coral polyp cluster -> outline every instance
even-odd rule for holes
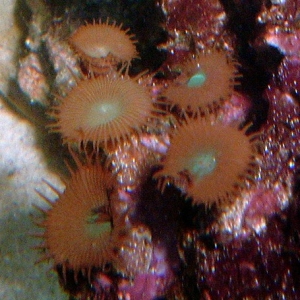
[[[77,86],[73,88],[65,98],[61,98],[61,103],[57,106],[53,106],[51,114],[56,118],[56,122],[50,125],[52,131],[57,131],[61,133],[63,138],[66,143],[74,143],[86,145],[88,142],[92,142],[94,148],[99,149],[100,146],[107,146],[108,142],[114,143],[126,140],[132,133],[141,131],[142,126],[147,124],[149,118],[154,117],[154,108],[151,97],[146,88],[127,76],[115,75],[104,75],[98,77],[88,78],[79,82]]]
[[[44,220],[40,221],[40,226],[44,228],[43,238],[44,242],[41,246],[45,251],[45,256],[41,259],[53,259],[55,264],[63,267],[64,272],[67,270],[74,270],[75,276],[79,271],[86,270],[89,274],[92,267],[100,267],[111,260],[112,242],[112,216],[111,214],[108,193],[112,188],[112,180],[111,176],[107,175],[99,163],[93,164],[90,161],[87,165],[81,164],[77,158],[77,170],[70,169],[71,177],[67,182],[64,192],[55,191],[59,198],[54,202],[42,196],[50,205],[50,209],[45,210],[46,215]]]
[[[253,143],[251,136],[247,136],[244,131],[232,126],[226,126],[215,121],[198,119],[196,120],[190,120],[184,125],[179,126],[171,140],[171,145],[165,158],[162,163],[162,169],[155,174],[155,178],[160,178],[160,185],[163,191],[166,184],[173,183],[178,186],[185,186],[185,192],[187,196],[192,198],[195,204],[203,203],[209,207],[214,203],[222,202],[238,192],[243,184],[243,180],[253,172],[254,160],[255,156]]]
[[[142,127],[147,124],[150,118],[155,116],[154,112],[160,111],[154,108],[154,103],[147,87],[138,83],[141,75],[131,78],[127,75],[131,60],[137,56],[132,36],[127,34],[128,30],[123,30],[114,23],[110,26],[108,21],[104,23],[83,25],[73,34],[68,42],[80,53],[83,60],[88,62],[88,75],[83,79],[78,81],[76,86],[64,97],[58,97],[59,104],[52,106],[50,114],[56,120],[49,126],[53,132],[60,132],[65,143],[75,143],[80,146],[86,146],[88,142],[92,143],[94,148],[107,147],[109,143],[113,145],[129,139],[131,134],[140,132]],[[122,63],[121,70],[117,71],[117,63]],[[126,66],[126,75],[121,74]],[[114,43],[117,38],[118,43]]]
[[[273,6],[274,0],[263,8],[261,1],[153,0],[152,17],[158,9],[164,14],[156,26],[148,17],[148,7],[140,1],[83,1],[89,9],[100,6],[102,18],[107,12],[108,2],[121,4],[113,6],[110,16],[118,17],[122,6],[124,16],[130,13],[129,7],[140,8],[141,15],[133,13],[126,24],[131,27],[137,38],[138,45],[134,37],[113,22],[93,24],[96,12],[65,41],[46,36],[49,55],[54,62],[60,61],[62,70],[83,75],[76,85],[65,85],[69,77],[57,88],[70,91],[59,97],[51,108],[52,122],[49,126],[52,131],[59,133],[65,143],[81,157],[82,150],[99,156],[102,165],[76,163],[78,170],[71,170],[71,178],[64,193],[58,193],[58,202],[51,202],[45,197],[50,207],[42,221],[45,258],[52,258],[61,278],[60,267],[80,273],[79,283],[74,284],[77,299],[136,299],[151,300],[161,297],[171,299],[299,299],[299,225],[299,142],[300,130],[298,94],[299,88],[299,29],[289,27],[290,19],[273,27],[281,15],[277,12],[265,32],[259,22],[268,22],[269,6]],[[113,193],[109,193],[111,181],[106,182],[107,174],[114,175]],[[68,276],[63,287],[72,294],[71,280]],[[136,45],[142,59],[131,62],[137,55]],[[286,2],[288,10],[292,14],[291,0]],[[89,280],[84,274],[81,269],[90,271]],[[165,60],[156,60],[158,51]],[[71,63],[66,68],[62,57]],[[146,69],[155,71],[144,76]],[[65,46],[57,48],[56,40]],[[109,270],[102,267],[108,261]]]
[[[220,107],[223,101],[230,99],[237,76],[237,63],[224,51],[208,51],[191,58],[180,67],[180,75],[172,81],[165,77],[165,85],[156,85],[154,77],[142,74],[132,78],[129,71],[130,61],[136,57],[135,43],[129,35],[119,27],[105,23],[82,25],[70,38],[69,42],[85,64],[83,72],[87,72],[64,97],[57,96],[57,104],[52,105],[49,115],[54,118],[49,126],[51,131],[60,133],[64,143],[88,151],[90,143],[94,152],[102,156],[107,173],[116,174],[115,192],[110,202],[107,197],[95,208],[88,189],[97,187],[104,192],[108,187],[100,173],[97,178],[86,178],[82,184],[76,179],[77,173],[72,171],[71,184],[67,184],[66,192],[60,196],[57,202],[52,204],[43,222],[46,256],[54,258],[55,265],[76,273],[83,269],[100,268],[108,261],[116,273],[124,278],[126,285],[118,284],[121,298],[130,292],[133,298],[138,296],[149,300],[154,296],[164,294],[173,280],[175,272],[167,261],[168,246],[156,238],[152,239],[153,225],[143,222],[139,214],[144,184],[159,164],[162,168],[151,177],[153,187],[157,178],[162,191],[155,190],[156,197],[164,197],[164,190],[167,185],[173,189],[181,188],[185,198],[192,198],[193,204],[204,204],[207,208],[216,203],[234,202],[234,196],[242,190],[244,181],[254,173],[254,156],[252,135],[248,136],[236,126],[226,126],[215,117],[206,116],[212,112],[216,115],[215,107]],[[84,247],[73,252],[68,252],[67,241],[61,238],[62,232],[69,232],[64,237],[72,238],[76,227],[79,231],[77,242]],[[70,217],[60,220],[65,208],[71,211],[77,200],[82,203],[76,209],[80,210],[75,221]],[[96,279],[102,271],[90,275],[98,297],[103,297],[101,284]],[[139,284],[151,283],[146,292],[140,292]],[[86,168],[79,164],[79,175]],[[115,232],[112,225],[117,223],[119,230]],[[186,125],[181,125],[184,114]],[[81,193],[92,200],[83,199]],[[86,259],[82,255],[86,247]],[[179,266],[176,259],[173,266]],[[166,109],[171,102],[171,110]],[[89,165],[90,173],[93,166]]]
[[[233,87],[237,78],[237,64],[233,59],[229,57],[227,53],[223,51],[213,51],[206,53],[200,53],[186,62],[181,66],[179,66],[180,75],[170,84],[164,94],[165,97],[170,101],[172,106],[177,105],[182,112],[190,112],[197,115],[200,111],[205,111],[219,105],[221,101],[227,99],[233,91]]]
[[[80,26],[70,37],[69,41],[83,61],[87,64],[89,68],[96,72],[100,70],[104,70],[120,63],[125,66],[129,67],[131,60],[138,57],[135,45],[134,35],[128,34],[129,29],[125,30],[122,29],[122,25],[117,26],[115,21],[113,24],[109,24],[109,19],[104,23],[100,22],[98,23],[88,24]]]

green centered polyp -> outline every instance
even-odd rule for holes
[[[111,230],[111,222],[106,220],[103,222],[102,223],[100,219],[99,221],[99,214],[97,213],[92,213],[87,217],[85,229],[89,237],[96,238],[97,238],[107,232],[110,232]]]
[[[188,169],[191,173],[197,180],[201,180],[204,176],[211,174],[215,169],[217,165],[217,161],[216,154],[214,151],[209,151],[205,152],[202,152],[191,158],[189,162],[189,167]]]
[[[205,83],[206,79],[206,74],[202,71],[200,71],[195,74],[188,80],[187,85],[189,87],[200,87]]]

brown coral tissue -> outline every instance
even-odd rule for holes
[[[170,83],[164,94],[174,107],[176,104],[181,110],[183,112],[191,112],[198,115],[199,111],[204,111],[211,107],[219,105],[221,100],[227,99],[232,94],[234,85],[237,78],[237,63],[225,52],[213,51],[206,53],[200,53],[195,57],[190,59],[181,66],[179,66],[181,73],[174,81]]]
[[[106,146],[110,143],[114,144],[129,138],[132,133],[137,133],[141,131],[142,126],[147,124],[149,118],[154,117],[153,111],[155,111],[150,94],[148,92],[147,88],[127,76],[115,74],[111,74],[97,77],[82,79],[69,93],[66,97],[60,99],[60,103],[56,106],[52,107],[50,114],[57,120],[49,126],[52,131],[56,131],[62,134],[63,140],[68,144],[73,143],[86,145],[90,141],[96,150],[101,146]]]
[[[237,192],[243,177],[251,171],[254,160],[253,146],[251,140],[251,136],[245,135],[245,132],[234,127],[224,125],[219,123],[201,119],[189,120],[186,125],[179,126],[177,131],[171,140],[171,144],[166,156],[162,163],[162,169],[155,174],[155,178],[161,178],[160,183],[162,190],[169,181],[179,185],[185,178],[188,183],[186,189],[186,193],[187,197],[192,197],[195,204],[203,203],[208,206],[230,198],[229,196]]]
[[[112,246],[111,236],[112,230],[112,219],[109,207],[108,191],[112,189],[112,180],[98,163],[94,164],[89,163],[86,165],[80,163],[77,158],[77,170],[70,169],[71,173],[71,178],[67,181],[65,191],[61,193],[55,190],[58,195],[58,199],[53,202],[41,195],[46,201],[50,205],[50,209],[45,211],[46,214],[44,220],[40,222],[40,226],[44,228],[44,232],[42,236],[44,240],[40,248],[44,249],[45,253],[42,259],[53,259],[55,265],[62,265],[64,270],[73,270],[75,275],[78,272],[84,270],[90,273],[91,268],[96,266],[100,267],[110,261]]]

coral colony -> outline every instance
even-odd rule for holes
[[[152,30],[137,23],[130,28],[115,20],[105,4],[83,4],[77,9],[72,6],[68,8],[70,15],[67,20],[53,22],[42,38],[56,74],[55,83],[58,91],[47,111],[49,131],[58,134],[69,156],[68,167],[70,175],[63,193],[50,184],[46,184],[58,195],[55,202],[41,194],[48,206],[36,223],[43,228],[40,261],[51,260],[59,275],[62,287],[75,299],[283,299],[300,299],[300,223],[298,173],[300,143],[299,104],[299,15],[296,1],[246,1],[166,0],[157,3],[131,4],[137,19],[153,24],[145,15],[160,12],[159,31],[157,23]],[[36,86],[28,88],[28,79],[22,77],[25,57],[19,75],[20,86],[27,95],[39,95],[45,84],[42,73]],[[119,14],[129,14],[131,8],[114,2],[110,10],[119,9]],[[146,48],[158,54],[149,59],[144,52]],[[159,53],[165,56],[157,66],[154,61],[159,59]],[[165,38],[157,39],[157,32],[165,33]],[[72,13],[80,15],[74,23]],[[91,9],[99,15],[89,16]],[[43,4],[51,6],[51,0]],[[33,60],[31,52],[27,59]],[[153,44],[147,48],[151,39]]]

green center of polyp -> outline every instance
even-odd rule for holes
[[[89,126],[93,127],[97,127],[97,126],[106,124],[115,119],[119,116],[122,110],[121,103],[116,99],[111,99],[107,100],[103,100],[92,105],[87,116],[87,120],[86,121]]]
[[[204,176],[211,174],[215,169],[217,165],[216,153],[214,151],[210,151],[208,152],[202,152],[191,158],[189,162],[189,167],[188,169],[191,173],[197,180],[201,180]]]
[[[195,74],[188,80],[187,85],[189,87],[200,87],[205,83],[206,79],[206,74],[202,71],[200,71]]]
[[[109,217],[110,216],[99,213],[91,212],[86,219],[86,224],[85,228],[87,233],[89,237],[93,238],[97,238],[105,233],[110,231],[111,229],[111,222],[109,221]]]

